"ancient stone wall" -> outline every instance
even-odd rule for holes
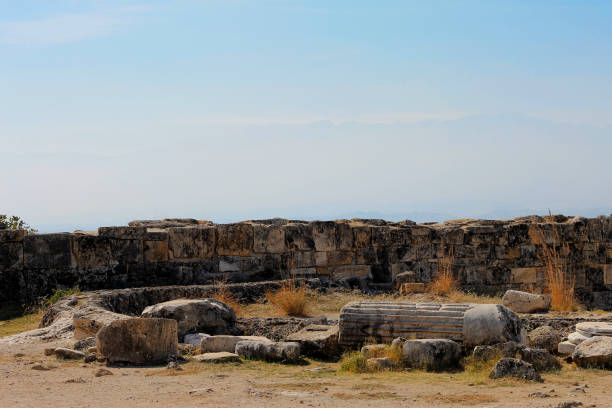
[[[309,278],[318,277],[327,281],[383,287],[392,284],[398,274],[412,270],[415,282],[429,282],[439,268],[440,260],[453,251],[453,273],[465,289],[492,294],[512,288],[541,292],[544,287],[544,267],[538,256],[542,249],[530,239],[529,229],[535,226],[543,230],[548,244],[557,246],[576,285],[576,290],[582,301],[590,305],[607,309],[612,309],[612,215],[592,218],[556,216],[553,223],[541,217],[527,217],[504,221],[460,220],[437,223],[417,224],[410,222],[391,223],[380,220],[294,221],[279,219],[223,224],[187,220],[143,221],[120,227],[102,227],[96,232],[82,232],[26,235],[23,231],[0,230],[0,300],[30,301],[50,293],[53,288],[78,286],[83,290],[161,285],[203,284],[222,279],[235,282],[275,279],[290,275]]]

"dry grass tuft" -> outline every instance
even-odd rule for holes
[[[308,290],[306,286],[297,283],[295,279],[292,278],[282,282],[279,290],[275,291],[266,291],[266,297],[267,301],[275,306],[280,311],[284,314],[291,316],[307,316],[308,308]]]
[[[38,328],[44,311],[37,309],[24,309],[18,305],[13,303],[0,304],[0,337],[3,337],[31,330]]]
[[[562,253],[569,254],[569,247],[567,243],[562,241],[556,227],[552,216],[549,211],[549,219],[553,226],[552,231],[552,243],[548,245],[545,233],[542,228],[534,225],[530,227],[529,234],[534,245],[542,248],[541,253],[538,251],[538,256],[543,263],[545,268],[546,290],[551,295],[552,301],[552,310],[559,311],[575,311],[579,309],[579,305],[575,295],[575,277],[568,277],[566,260],[562,257]]]
[[[225,280],[216,281],[214,284],[215,288],[214,292],[209,296],[212,298],[220,301],[226,304],[232,308],[235,312],[238,317],[241,317],[243,314],[243,307],[236,298],[234,294],[230,291],[226,285],[227,281]]]
[[[454,251],[452,245],[447,253],[439,260],[437,274],[427,288],[428,293],[439,296],[447,296],[457,291],[458,283],[452,272],[452,266],[454,262]]]

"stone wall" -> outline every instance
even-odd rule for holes
[[[121,227],[100,227],[97,232],[82,232],[26,235],[23,231],[0,230],[0,300],[32,301],[51,292],[53,288],[78,286],[83,290],[163,285],[202,284],[224,279],[235,282],[276,279],[290,275],[372,287],[390,286],[398,274],[412,270],[416,282],[429,282],[435,274],[441,259],[452,251],[454,257],[452,269],[463,288],[480,293],[496,294],[510,288],[541,292],[544,287],[544,269],[538,255],[542,250],[530,239],[529,230],[535,226],[543,230],[549,244],[556,244],[563,254],[570,273],[575,279],[577,292],[582,301],[592,306],[612,309],[612,215],[593,218],[555,216],[553,223],[542,217],[527,217],[501,221],[465,220],[418,224],[408,221],[397,223],[362,219],[306,222],[278,219],[222,224],[191,220],[137,221]]]

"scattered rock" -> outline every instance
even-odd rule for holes
[[[339,326],[333,326],[313,324],[306,327],[296,333],[289,335],[286,340],[290,342],[296,342],[300,344],[301,353],[311,357],[334,358],[339,356],[341,351],[338,341]]]
[[[559,403],[554,407],[557,408],[575,408],[583,405],[581,402],[577,401],[564,401]]]
[[[513,377],[526,380],[542,382],[543,381],[540,376],[532,365],[519,359],[511,358],[502,358],[497,363],[490,374],[489,378],[495,379],[507,377]]]
[[[551,395],[546,393],[539,392],[536,392],[528,394],[528,397],[535,398],[547,398],[551,397]]]
[[[379,370],[392,369],[393,367],[393,361],[391,358],[387,357],[382,357],[384,358],[370,358],[366,360],[366,366],[370,369],[375,370]]]
[[[67,383],[86,383],[86,381],[82,378],[78,378],[69,379],[63,382]]]
[[[577,345],[588,339],[592,337],[593,336],[588,335],[588,336],[583,334],[579,332],[573,332],[568,336],[567,341],[575,345]]]
[[[54,351],[55,355],[59,358],[66,359],[84,359],[86,356],[86,354],[80,351],[70,349],[66,348],[56,348]]]
[[[147,318],[161,318],[172,319],[178,322],[178,337],[182,338],[187,334],[195,332],[203,332],[211,334],[234,334],[236,318],[234,310],[226,304],[215,299],[208,299],[177,299],[150,306],[144,309],[140,317]]]
[[[457,367],[461,353],[461,348],[456,342],[446,339],[420,339],[418,340],[409,340],[404,343],[402,350],[402,356],[405,362],[411,366],[436,371]]]
[[[545,312],[551,309],[551,298],[549,295],[539,294],[534,294],[526,292],[513,290],[507,290],[502,299],[502,304],[517,313],[526,313]]]
[[[97,346],[99,351],[110,363],[119,362],[125,362],[139,364],[143,363],[167,361],[169,357],[178,354],[177,321],[172,319],[154,318],[132,318],[128,319],[115,321],[100,330],[97,335]]]
[[[209,394],[215,391],[211,388],[204,388],[202,389],[197,389],[189,391],[189,395],[195,396],[199,396]]]
[[[526,348],[522,348],[519,352],[520,357],[522,360],[532,364],[536,371],[541,372],[559,370],[561,369],[561,364],[548,350],[542,349]]]
[[[76,350],[82,350],[87,349],[96,345],[96,341],[95,337],[86,337],[86,338],[79,340],[78,341],[74,343],[73,348]]]
[[[235,349],[235,353],[243,357],[250,359],[259,359],[276,361],[297,362],[300,357],[300,344],[293,342],[268,342],[247,340],[238,342]]]
[[[612,368],[612,337],[600,336],[595,336],[583,342],[577,346],[572,356],[573,361],[580,367],[599,367]]]
[[[234,353],[237,344],[241,341],[246,341],[248,340],[264,342],[270,342],[272,341],[264,337],[256,336],[243,336],[222,335],[210,336],[202,339],[200,346],[200,353],[223,352],[221,351]]]
[[[109,370],[101,368],[96,371],[95,376],[96,377],[106,376],[113,375],[113,373]]]
[[[240,356],[234,353],[226,352],[216,352],[212,353],[206,353],[194,356],[193,359],[197,361],[211,363],[218,363],[235,362],[240,361]]]
[[[564,355],[572,355],[575,350],[576,346],[576,345],[568,341],[563,341],[558,344],[558,346],[557,350],[559,354]]]
[[[51,369],[46,365],[38,363],[39,364],[34,364],[31,368],[31,369],[41,371],[47,371]]]
[[[209,337],[211,336],[209,334],[201,333],[194,333],[192,334],[188,334],[184,336],[183,343],[186,344],[196,345],[199,346],[204,338]]]
[[[556,330],[550,326],[541,326],[528,333],[529,343],[530,347],[540,349],[545,349],[551,352],[557,351],[558,345],[562,338],[561,334]]]

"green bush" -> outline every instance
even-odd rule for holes
[[[0,214],[0,229],[23,230],[27,231],[27,233],[33,233],[38,232],[32,228],[24,221],[20,218],[16,216],[9,216],[5,214]]]
[[[82,294],[78,286],[74,287],[65,289],[58,288],[54,289],[52,294],[44,299],[43,306],[45,309],[49,307],[57,302],[61,299],[68,296],[75,294]]]

